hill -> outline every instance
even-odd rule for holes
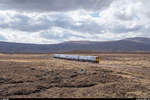
[[[63,52],[76,51],[74,50],[81,51],[86,51],[103,52],[123,52],[140,51],[146,52],[150,51],[150,38],[137,37],[135,38],[131,38],[115,41],[102,42],[88,41],[70,41],[57,44],[32,44],[16,43],[4,42],[0,42],[0,52],[3,53],[44,53],[59,52]]]

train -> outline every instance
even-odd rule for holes
[[[74,55],[60,54],[54,54],[53,56],[54,58],[63,59],[72,60],[81,61],[85,61],[90,62],[99,63],[100,61],[100,57],[96,56],[84,56]]]

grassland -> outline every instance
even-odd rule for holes
[[[58,97],[65,98],[69,97],[72,98],[103,98],[103,97],[108,98],[116,97],[117,98],[125,98],[123,97],[132,98],[150,98],[150,54],[148,53],[97,53],[89,54],[79,54],[82,55],[95,55],[100,56],[101,60],[99,64],[87,62],[69,61],[71,60],[54,59],[51,54],[0,54],[0,98],[7,97],[16,98],[21,97],[30,98],[34,97],[39,98],[54,98]],[[85,73],[81,73],[80,69],[85,69]]]

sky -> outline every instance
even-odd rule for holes
[[[107,41],[118,40],[127,38],[140,37],[150,37],[150,0],[0,0],[0,41],[10,42],[27,43],[44,44],[48,44],[59,43],[67,41]]]

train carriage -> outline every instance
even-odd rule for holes
[[[99,63],[100,59],[98,56],[86,56],[72,55],[58,54],[54,54],[53,57],[56,58],[64,59],[71,60],[85,61],[93,62],[98,63]]]

